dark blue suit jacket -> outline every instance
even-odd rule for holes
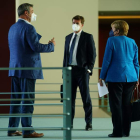
[[[92,75],[92,72],[94,65],[96,57],[96,50],[94,40],[92,35],[83,31],[82,30],[81,34],[78,44],[76,57],[77,63],[78,66],[81,67],[86,68],[84,69],[89,69],[91,71],[90,75]],[[69,53],[69,46],[73,33],[66,36],[65,41],[65,47],[64,56],[63,63],[63,67],[67,67],[69,64],[68,65]]]
[[[47,44],[43,44],[39,43],[39,41],[41,37],[36,31],[34,27],[23,20],[19,19],[14,25],[12,25],[9,31],[8,38],[10,54],[10,58],[9,67],[15,68],[18,67],[42,67],[41,62],[40,52],[52,52],[54,51],[54,47],[53,43]],[[14,76],[20,78],[39,79],[43,79],[43,75],[42,70],[9,70],[9,76]]]

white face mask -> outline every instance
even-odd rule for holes
[[[36,19],[37,15],[33,13],[32,12],[31,21],[32,22],[36,21]]]
[[[72,27],[73,31],[79,31],[80,30],[80,26],[76,24],[73,24]]]

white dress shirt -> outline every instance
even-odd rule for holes
[[[26,20],[22,18],[19,18],[19,20],[24,20],[26,23],[31,24],[31,23]]]
[[[74,48],[73,53],[72,61],[71,65],[77,65],[77,61],[76,58],[78,45],[81,34],[82,30],[81,31],[77,33],[77,35]],[[69,50],[70,52],[72,42],[74,38],[76,33],[73,33],[73,35],[70,42],[69,46]]]

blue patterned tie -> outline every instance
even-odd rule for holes
[[[75,34],[75,37],[73,39],[70,50],[69,57],[69,66],[72,62],[73,53],[74,49],[76,40],[77,34]]]

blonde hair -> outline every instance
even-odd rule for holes
[[[114,24],[115,29],[118,30],[119,30],[119,35],[126,35],[127,36],[129,28],[129,26],[127,22],[123,20],[118,20],[114,21],[111,25],[111,28]]]

